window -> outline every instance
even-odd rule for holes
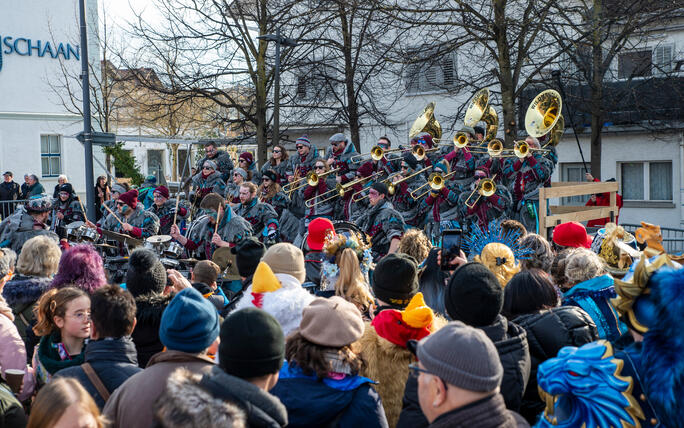
[[[624,200],[649,201],[673,201],[673,174],[671,161],[654,161],[652,162],[624,162],[619,164],[621,181],[621,193]]]
[[[672,65],[673,65],[673,45],[663,45],[661,46],[657,46],[653,51],[653,70],[654,74],[665,74],[671,72],[673,69]]]
[[[585,171],[582,163],[560,163],[561,171],[561,181],[568,182],[585,182]],[[585,205],[591,195],[578,195],[580,196],[563,197],[561,201],[561,205]]]
[[[148,175],[153,175],[158,178],[158,183],[161,183],[161,178],[164,174],[164,166],[162,160],[164,157],[164,150],[153,150],[151,149],[147,151],[148,165]]]
[[[61,174],[61,150],[60,135],[41,135],[41,159],[42,177],[55,177]]]
[[[653,51],[649,49],[649,50],[636,51],[620,54],[618,60],[618,78],[623,79],[627,79],[635,77],[646,77],[651,76],[652,72]]]
[[[300,74],[297,78],[296,87],[296,98],[303,100],[308,100],[329,101],[335,99],[335,89],[341,85],[337,77],[339,73],[334,67],[321,63],[316,63],[315,65],[301,69]]]
[[[430,64],[430,61],[412,64],[408,64],[404,73],[406,89],[408,94],[417,94],[427,92],[443,91],[452,89],[456,86],[458,77],[457,68],[457,58],[456,51],[444,54],[434,54],[435,58]]]

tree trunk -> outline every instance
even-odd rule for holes
[[[345,86],[347,105],[348,122],[351,135],[351,141],[354,145],[356,150],[360,152],[360,126],[358,106],[355,87],[353,62],[352,53],[353,48],[352,43],[352,29],[349,21],[347,12],[344,7],[344,2],[338,2],[339,8],[340,23],[343,39],[344,71],[345,75]]]
[[[596,178],[601,179],[601,132],[603,124],[603,110],[602,106],[603,94],[603,81],[604,73],[602,69],[603,57],[602,53],[601,22],[601,13],[602,4],[601,0],[594,1],[593,16],[592,59],[591,94],[591,174]]]
[[[256,106],[255,112],[256,118],[257,165],[259,169],[266,161],[268,156],[267,147],[267,121],[266,117],[267,113],[266,74],[266,56],[267,42],[264,40],[260,40],[256,60],[256,92],[255,96]],[[258,3],[260,16],[259,23],[259,30],[261,36],[267,33],[266,23],[267,25],[267,13],[265,0]]]
[[[178,179],[178,173],[177,175],[178,167],[178,152],[179,144],[175,143],[171,143],[173,144],[170,144],[171,152],[171,167],[172,171],[171,176],[171,181],[177,181]]]
[[[497,44],[499,72],[498,76],[500,85],[503,115],[504,142],[506,147],[512,147],[517,135],[517,126],[515,102],[515,88],[513,82],[510,53],[507,38],[506,11],[505,13],[506,0],[494,0],[494,32]]]

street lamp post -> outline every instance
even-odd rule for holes
[[[274,95],[273,126],[273,139],[274,145],[279,143],[279,108],[280,86],[280,46],[283,45],[289,47],[293,47],[298,44],[295,40],[285,37],[280,37],[280,30],[276,28],[276,34],[268,34],[256,37],[257,39],[269,42],[275,42],[276,48],[275,57],[274,76],[275,80]]]
[[[83,109],[84,129],[83,134],[84,140],[85,162],[86,210],[85,216],[95,220],[95,201],[93,167],[93,136],[91,126],[90,91],[89,80],[87,34],[84,0],[79,0],[79,12],[81,55],[82,70],[81,72],[83,99]]]

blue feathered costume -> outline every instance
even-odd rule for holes
[[[655,427],[684,428],[684,328],[684,271],[664,254],[650,264],[644,257],[638,264],[629,282],[616,281],[617,298],[611,300],[621,318],[634,332],[643,337],[625,348],[613,350],[613,345],[605,340],[578,347],[564,347],[557,356],[541,364],[538,370],[538,382],[540,395],[546,403],[546,408],[536,427],[602,426],[629,427]]]

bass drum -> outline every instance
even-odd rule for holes
[[[339,220],[337,221],[333,221],[333,225],[335,229],[336,234],[343,234],[349,236],[354,233],[361,237],[363,241],[366,245],[370,245],[371,241],[370,237],[365,233],[357,226],[353,223],[346,221]],[[305,254],[309,251],[308,246],[306,245],[308,234],[308,230],[304,235],[300,248]]]

